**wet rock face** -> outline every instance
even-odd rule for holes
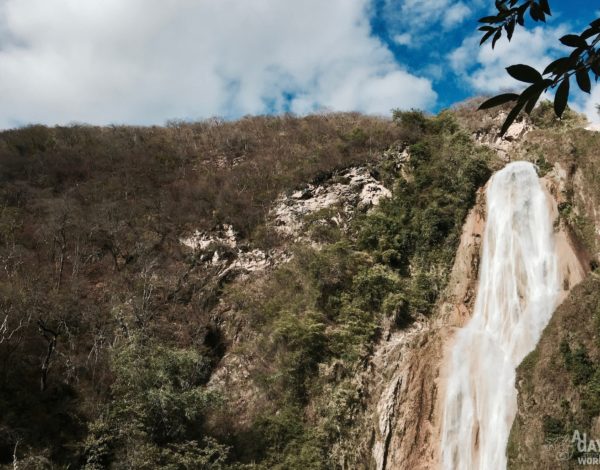
[[[449,371],[445,362],[456,331],[468,321],[472,312],[477,284],[480,250],[486,215],[482,191],[475,206],[466,221],[449,282],[436,314],[406,330],[396,332],[384,342],[380,343],[373,356],[364,388],[369,397],[370,403],[367,413],[371,418],[373,432],[367,433],[371,438],[372,467],[378,470],[403,469],[424,469],[439,468],[439,451],[441,416],[440,397],[444,396],[445,385]],[[561,261],[559,266],[563,279],[568,279],[563,296],[568,294],[569,289],[581,281],[584,275],[584,268],[564,227],[557,225],[555,234]],[[561,184],[553,173],[543,180],[549,194],[553,195],[552,186]],[[515,468],[552,468],[528,466]],[[553,203],[553,214],[557,216],[555,203]],[[539,423],[543,414],[537,414]]]
[[[437,468],[439,460],[440,412],[438,399],[444,386],[445,376],[442,361],[445,349],[456,328],[462,326],[469,317],[474,299],[472,293],[476,287],[479,254],[484,221],[483,191],[463,226],[463,232],[448,285],[436,313],[429,318],[418,319],[409,329],[394,332],[386,341],[380,343],[372,358],[366,387],[371,401],[369,412],[374,430],[371,451],[373,462],[376,470],[425,469]]]

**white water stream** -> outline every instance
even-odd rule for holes
[[[534,349],[555,308],[559,291],[558,261],[554,243],[553,224],[547,198],[532,164],[525,162],[513,162],[492,177],[487,192],[487,218],[483,241],[478,290],[473,316],[467,325],[457,332],[448,366],[448,378],[443,405],[443,423],[441,441],[441,463],[444,470],[506,470],[506,450],[509,434],[517,410],[517,392],[515,386],[515,370],[527,354]]]

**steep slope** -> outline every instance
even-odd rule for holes
[[[377,361],[393,365],[384,349],[429,320],[446,285],[464,221],[489,173],[490,152],[474,145],[449,112],[430,118],[418,112],[397,113],[393,121],[348,114],[314,116],[249,118],[230,123],[215,121],[158,128],[31,127],[0,133],[0,259],[2,263],[0,278],[0,464],[25,467],[128,468],[357,468],[374,466],[371,444],[363,442],[361,423],[372,423],[371,407],[380,397],[369,377],[369,365]]]
[[[248,377],[256,387],[255,392],[238,397],[232,413],[241,430],[234,438],[233,447],[242,461],[259,460],[271,468],[395,468],[408,451],[417,463],[420,441],[433,442],[430,436],[421,435],[418,425],[426,421],[427,395],[434,392],[435,369],[426,367],[432,357],[423,347],[434,328],[439,330],[437,310],[448,282],[466,287],[465,276],[449,274],[460,242],[470,251],[477,238],[471,232],[460,238],[463,222],[476,197],[476,192],[490,174],[486,164],[491,155],[485,148],[476,148],[447,114],[429,121],[413,114],[404,117],[407,125],[425,128],[424,136],[392,159],[392,198],[382,200],[378,208],[352,220],[344,234],[323,241],[310,248],[299,246],[290,262],[261,279],[248,279],[244,285],[234,287],[222,301],[231,303],[227,321],[250,317],[255,332],[236,341],[217,372],[219,388],[246,390]],[[428,370],[433,374],[418,385],[412,380]],[[310,197],[316,191],[308,191],[305,206],[313,206],[319,199]],[[326,183],[317,195],[326,194],[338,183]],[[318,214],[329,221],[338,219],[338,212]],[[422,411],[416,410],[411,401],[423,397]],[[461,263],[474,264],[464,258],[457,262],[455,271],[465,270]],[[269,454],[275,443],[280,447],[277,454]],[[475,211],[468,224],[477,224]],[[435,340],[431,354],[441,345]],[[461,302],[468,294],[456,293]],[[280,436],[283,429],[295,431]]]
[[[405,139],[407,132],[392,121],[353,114],[332,114],[302,118],[284,117],[248,118],[234,122],[179,123],[165,128],[71,126],[52,128],[33,126],[0,133],[0,437],[0,465],[43,468],[52,466],[82,468],[179,466],[183,460],[220,469],[228,450],[206,432],[208,416],[226,401],[205,386],[231,341],[220,320],[219,299],[225,286],[252,271],[263,272],[285,257],[287,242],[266,227],[267,215],[281,193],[309,181],[319,181],[352,165],[375,165],[383,153]]]
[[[374,455],[377,469],[436,468],[440,463],[440,429],[442,417],[442,403],[447,379],[449,358],[455,332],[468,322],[473,311],[477,282],[482,231],[485,223],[485,206],[482,196],[480,201],[467,218],[449,284],[438,313],[433,315],[433,319],[395,337],[374,355],[372,374],[377,384],[379,379],[383,385],[373,395],[380,397],[374,415],[378,421],[375,434]],[[570,233],[567,227],[556,225],[557,229],[554,235],[559,261],[558,270],[562,284],[561,300],[568,293],[570,288],[580,282],[585,274],[585,262],[578,255]],[[552,219],[557,222],[558,213],[557,202],[551,194],[558,183],[548,176],[543,181]]]
[[[577,449],[577,441],[572,441],[575,430],[590,440],[596,439],[599,434],[598,417],[600,413],[599,362],[600,280],[593,274],[572,290],[571,294],[555,313],[538,346],[521,365],[518,371],[519,411],[511,433],[508,451],[510,469],[560,469],[579,468],[578,457],[588,456]],[[592,450],[591,454],[597,454],[598,450]]]
[[[499,119],[463,109],[428,117],[418,112],[396,112],[393,121],[350,114],[248,118],[235,122],[212,121],[158,128],[29,127],[0,134],[0,465],[39,468],[108,468],[307,469],[427,469],[439,463],[439,401],[447,374],[442,361],[456,331],[472,314],[485,212],[482,189],[490,174],[514,155],[537,163],[543,173],[554,166],[548,189],[558,199],[562,223],[557,236],[567,243],[573,233],[583,239],[592,254],[594,238],[587,217],[597,206],[588,193],[595,176],[588,166],[573,172],[570,160],[541,161],[539,151],[547,143],[554,148],[585,143],[577,131],[554,130],[547,136],[525,121],[508,141],[490,138]],[[488,130],[472,130],[468,121],[492,125]]]
[[[543,335],[538,346],[523,362],[518,370],[517,385],[519,391],[518,412],[511,433],[508,450],[509,468],[565,468],[580,468],[580,458],[590,458],[591,465],[599,452],[588,444],[599,436],[598,419],[600,409],[597,404],[600,391],[597,383],[598,373],[596,365],[600,356],[600,344],[598,340],[598,310],[600,306],[597,272],[592,272],[570,295],[558,309]],[[555,132],[542,129],[531,133],[523,143],[523,147],[545,156],[556,182],[552,190],[559,200],[560,223],[577,241],[578,254],[584,266],[593,270],[598,266],[599,228],[598,207],[600,196],[597,174],[600,168],[597,151],[600,140],[598,133],[579,129]],[[586,445],[580,444],[585,433]]]
[[[372,392],[376,405],[373,413],[376,423],[374,434],[375,438],[372,450],[377,469],[396,469],[407,468],[422,469],[435,468],[439,462],[440,408],[439,396],[444,391],[445,373],[442,360],[454,331],[466,322],[472,310],[476,285],[485,210],[481,191],[476,206],[472,209],[464,225],[462,235],[448,283],[437,310],[429,321],[417,324],[407,332],[399,332],[393,335],[388,342],[382,343],[374,355],[372,374],[369,380],[375,386]]]

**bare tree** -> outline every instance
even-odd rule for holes
[[[52,357],[55,351],[60,330],[61,329],[53,330],[47,326],[44,320],[39,319],[37,322],[39,330],[47,343],[47,348],[46,353],[42,361],[41,372],[41,391],[44,392],[47,388],[47,384],[48,374]]]

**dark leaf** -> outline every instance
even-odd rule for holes
[[[565,74],[563,81],[559,86],[556,93],[554,101],[554,109],[557,116],[561,118],[567,105],[570,85],[569,80],[569,76]]]
[[[502,127],[500,134],[504,135],[510,126],[514,121],[525,105],[525,101],[519,100],[508,115]]]
[[[507,6],[506,6],[504,1],[496,0],[495,4],[497,9],[501,12],[508,10]]]
[[[495,31],[496,28],[488,25],[489,26],[482,26],[477,29],[480,31]]]
[[[496,43],[500,38],[502,34],[502,30],[500,29],[499,28],[494,36],[492,43],[492,49],[494,48]]]
[[[530,8],[530,14],[531,18],[535,21],[539,21],[542,19],[541,15],[541,11],[536,3],[531,3]]]
[[[591,22],[590,25],[591,26],[594,28],[600,28],[600,18],[598,18]]]
[[[497,16],[487,16],[479,19],[478,22],[483,23],[494,23],[499,21],[501,19]]]
[[[546,79],[542,81],[535,83],[526,89],[521,95],[521,99],[526,100],[525,113],[530,114],[542,93],[552,84],[552,80]]]
[[[518,80],[523,82],[532,83],[537,82],[542,80],[542,75],[536,70],[532,67],[524,64],[516,64],[518,65],[513,65],[506,68],[507,72],[514,78]]]
[[[525,23],[524,18],[524,12],[519,11],[517,17],[517,22],[520,26],[524,26]]]
[[[565,45],[571,47],[581,48],[585,48],[587,47],[587,43],[584,39],[577,35],[571,34],[564,36],[560,38],[560,42]]]
[[[590,27],[591,28],[586,29],[580,36],[581,38],[585,40],[590,38],[600,33],[600,31]]]
[[[516,101],[519,97],[519,95],[515,93],[507,93],[499,95],[494,97],[487,100],[480,105],[478,109],[481,110],[489,109],[498,106],[512,101]]]
[[[480,46],[481,45],[486,41],[488,40],[490,36],[494,33],[494,30],[492,30],[487,32],[486,32],[482,38],[480,42]]]
[[[540,97],[544,90],[543,89],[536,91],[536,94],[529,99],[525,107],[525,112],[530,115]]]
[[[576,63],[583,52],[585,52],[585,49],[583,48],[577,48],[573,50],[573,51],[569,56],[573,63],[573,64],[577,64]]]
[[[585,69],[578,69],[576,72],[576,80],[578,85],[581,90],[587,93],[590,93],[591,89],[591,84],[587,69],[583,68]]]
[[[551,12],[549,4],[547,0],[540,0],[540,6],[543,12],[551,16]]]
[[[559,75],[563,73],[568,69],[572,62],[570,58],[564,57],[556,60],[552,62],[547,66],[543,72],[543,76],[548,73],[551,73]]]
[[[507,37],[509,41],[511,40],[514,32],[515,26],[515,21],[513,18],[512,20],[508,22],[505,26],[507,33]]]

